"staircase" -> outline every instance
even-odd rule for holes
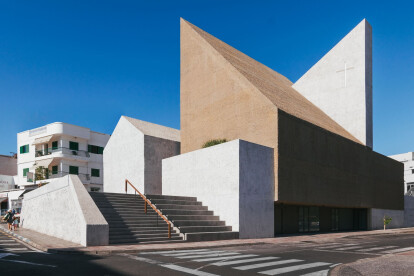
[[[165,216],[171,221],[176,229],[178,229],[186,241],[206,241],[217,240],[238,239],[240,233],[232,231],[232,226],[226,226],[224,221],[220,221],[218,216],[213,216],[213,211],[209,211],[207,206],[203,206],[195,197],[171,196],[161,195],[145,195],[162,213]]]
[[[139,196],[126,194],[91,192],[89,193],[109,225],[109,244],[125,244],[148,243],[178,242],[184,240],[179,234],[172,230],[170,240],[168,237],[168,225],[152,208],[148,206],[146,215],[144,209],[145,201]]]

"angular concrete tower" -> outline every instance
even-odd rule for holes
[[[373,147],[372,93],[372,30],[370,24],[364,19],[333,48],[292,86],[309,100],[332,118],[365,145],[371,148]]]

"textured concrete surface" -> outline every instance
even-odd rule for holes
[[[412,196],[404,196],[404,226],[407,227],[414,227],[414,197]]]
[[[355,137],[366,145],[372,148],[373,142],[372,101],[372,29],[368,22],[364,19],[334,47],[304,74],[293,86],[299,92],[342,126]]]
[[[14,176],[17,175],[17,159],[12,157],[13,156],[0,155],[0,175]]]
[[[387,228],[401,228],[405,226],[404,223],[404,210],[396,210],[378,209],[374,208],[370,210],[369,215],[369,224],[370,222],[369,229],[375,230],[378,229],[383,229],[384,225],[383,220],[384,216],[390,217],[393,219],[392,220],[388,226],[387,224]]]
[[[109,229],[108,224],[91,198],[82,183],[76,175],[70,175],[55,180],[55,181],[28,193],[24,197],[21,218],[21,226],[24,228],[86,246],[91,245],[108,245]]]
[[[104,151],[104,192],[125,193],[125,179],[128,179],[141,193],[152,194],[161,194],[162,190],[161,179],[161,159],[176,155],[180,153],[180,134],[178,130],[146,122],[132,118],[122,116],[119,121]],[[134,194],[135,192],[130,186],[127,193]]]
[[[279,180],[278,198],[281,203],[292,203],[312,205],[322,205],[336,207],[361,208],[374,208],[396,210],[404,210],[403,191],[403,165],[399,162],[375,152],[369,148],[324,130],[281,111],[279,111],[279,138],[278,142],[279,150],[278,174]]]
[[[226,225],[232,226],[232,231],[240,231],[240,238],[249,238],[272,237],[274,233],[274,225],[273,221],[274,215],[273,200],[274,196],[273,149],[241,140],[235,140],[226,143],[169,158],[163,160],[163,195],[194,196],[227,223]]]

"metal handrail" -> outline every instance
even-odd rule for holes
[[[154,210],[168,225],[168,238],[171,238],[171,222],[154,206],[146,197],[146,196],[141,193],[129,180],[125,179],[125,192],[127,193],[128,184],[144,199],[145,203],[144,209],[145,211],[145,215],[147,212],[147,204],[149,204]]]

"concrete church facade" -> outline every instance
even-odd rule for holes
[[[181,155],[164,160],[163,166],[163,187],[173,187],[187,177],[176,174],[172,171],[191,171],[205,160],[199,158],[190,164],[182,160],[191,152],[199,150],[204,142],[210,139],[225,138],[229,140],[240,139],[273,149],[273,161],[272,172],[265,173],[274,175],[274,208],[266,218],[274,217],[274,234],[315,231],[380,229],[383,215],[391,215],[394,220],[394,228],[404,225],[403,174],[402,165],[387,157],[372,151],[372,65],[371,28],[365,19],[316,65],[295,84],[280,74],[254,60],[186,21],[181,19]],[[325,80],[330,75],[323,72],[335,69],[339,64],[353,64],[353,72],[348,74],[345,84],[343,79]],[[162,188],[176,194],[197,196],[197,190],[190,185],[185,189]],[[260,175],[249,179],[251,188],[260,180]],[[252,207],[251,212],[245,219],[250,219],[260,213]],[[185,170],[178,165],[174,166],[174,161],[189,166]],[[204,181],[204,185],[214,186],[214,178],[209,178],[211,183]],[[213,189],[211,193],[220,193],[220,189]],[[341,97],[332,97],[336,93]]]

